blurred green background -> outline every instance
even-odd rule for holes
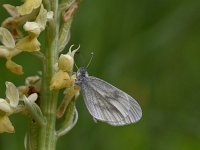
[[[73,130],[68,134],[60,139],[57,146],[58,150],[68,149],[69,150],[195,150],[200,149],[200,91],[200,20],[200,0],[128,0],[124,1],[114,0],[83,0],[75,16],[71,32],[71,40],[70,44],[81,45],[80,53],[77,58],[77,62],[80,67],[86,65],[90,57],[90,53],[94,52],[94,58],[89,68],[89,73],[103,79],[125,91],[134,97],[140,103],[143,110],[143,118],[137,124],[120,127],[113,127],[103,123],[94,123],[85,106],[81,95],[77,103],[79,117],[79,121]],[[41,69],[40,62],[26,53],[15,58],[16,62],[23,65],[25,73],[23,76],[17,76],[12,74],[4,68],[5,60],[0,58],[0,97],[4,97],[5,85],[6,80],[14,82],[17,86],[23,84],[25,76],[35,75],[37,71]],[[11,119],[16,129],[16,134],[0,134],[0,150],[22,150],[24,137],[27,126],[27,119],[19,115],[13,115]],[[4,20],[8,15],[2,7],[0,7],[0,21]],[[14,2],[11,0],[1,0],[0,4],[6,3],[15,4],[21,0]]]

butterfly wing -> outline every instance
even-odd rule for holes
[[[96,119],[105,122],[112,125],[117,126],[133,123],[137,122],[141,117],[142,115],[142,111],[138,103],[130,96],[126,93],[106,82],[100,79],[95,77],[89,76],[84,82],[81,86],[81,88],[85,103],[91,115]]]
[[[122,120],[117,122],[109,122],[107,123],[111,125],[118,126],[128,124],[134,123],[138,121],[139,121],[142,116],[142,111],[138,103],[131,97],[129,97],[130,99],[130,106],[129,115]]]

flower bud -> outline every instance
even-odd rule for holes
[[[58,61],[58,66],[60,70],[61,68],[61,70],[69,72],[73,69],[74,61],[73,57],[69,56],[71,55],[65,54],[67,55],[61,54]]]
[[[76,49],[72,51],[71,50],[72,46],[73,48],[73,44],[70,48],[68,53],[66,54],[61,54],[58,61],[58,66],[60,70],[61,68],[61,70],[69,72],[72,71],[74,63],[74,55],[78,50],[80,47],[80,46]]]

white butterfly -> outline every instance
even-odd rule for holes
[[[80,86],[81,87],[81,91],[87,108],[92,116],[97,120],[102,121],[114,126],[120,126],[130,124],[139,121],[142,116],[142,112],[141,108],[137,102],[131,96],[110,84],[100,79],[95,77],[89,76],[86,69],[85,68],[82,68],[78,69],[77,74],[76,84]]]

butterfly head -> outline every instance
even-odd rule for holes
[[[87,76],[88,78],[88,73],[86,68],[82,67],[80,68],[79,68],[76,74],[77,78],[76,76],[76,84],[80,85],[85,79]]]

